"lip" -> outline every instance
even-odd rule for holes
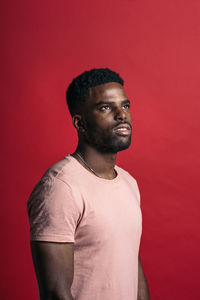
[[[131,133],[131,127],[130,125],[126,123],[127,124],[121,124],[117,125],[114,129],[114,131],[117,135],[124,136],[129,136]]]

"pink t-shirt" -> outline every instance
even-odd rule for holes
[[[30,223],[30,236],[31,240],[55,242],[74,242],[75,251],[74,254],[74,277],[71,289],[72,295],[76,300],[137,300],[138,270],[138,255],[142,226],[142,220],[140,206],[140,197],[138,187],[134,178],[128,173],[122,169],[116,166],[117,177],[111,180],[103,179],[96,176],[83,167],[74,157],[69,155],[54,165],[46,172],[34,189],[28,201],[28,211]]]

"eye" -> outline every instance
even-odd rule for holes
[[[109,110],[110,108],[110,106],[109,105],[106,105],[102,106],[98,109],[101,111]]]
[[[129,109],[130,108],[130,104],[126,104],[122,107],[125,109]]]

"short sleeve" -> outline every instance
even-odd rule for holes
[[[55,177],[53,180],[48,178],[40,181],[34,189],[28,201],[28,213],[30,225],[30,239],[37,241],[62,242],[75,242],[75,233],[78,223],[81,219],[82,211],[80,197],[77,192],[73,189],[67,184],[61,180]]]

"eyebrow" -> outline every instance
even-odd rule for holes
[[[101,101],[97,103],[96,102],[95,106],[105,105],[106,104],[111,105],[109,104],[114,104],[117,102],[111,101]],[[130,104],[130,100],[126,99],[122,101],[122,104]]]

